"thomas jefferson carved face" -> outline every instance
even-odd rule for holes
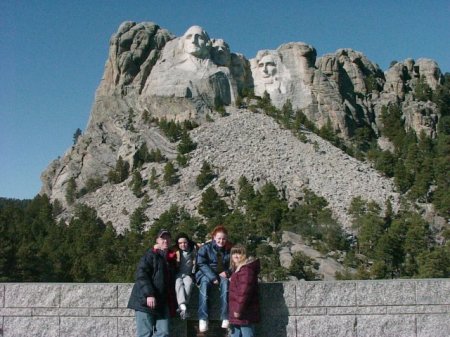
[[[215,63],[220,66],[227,66],[231,63],[231,58],[230,49],[227,43],[222,39],[213,39],[212,45],[213,47],[211,50],[211,55],[214,62]]]
[[[277,66],[274,57],[271,55],[265,55],[259,60],[258,65],[258,69],[262,78],[265,83],[269,83],[273,81],[273,78],[277,72]]]
[[[205,58],[209,56],[210,41],[209,37],[205,31],[201,27],[197,26],[192,26],[187,30],[183,36],[183,48],[185,52],[199,58]]]

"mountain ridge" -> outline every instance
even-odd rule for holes
[[[346,228],[350,230],[350,218],[346,211],[353,196],[377,201],[383,209],[387,200],[392,201],[395,211],[399,208],[399,197],[391,179],[383,177],[368,164],[357,161],[313,134],[305,131],[306,144],[261,114],[250,113],[244,106],[249,105],[248,93],[269,94],[273,104],[280,109],[289,101],[294,109],[300,109],[317,128],[329,126],[347,142],[357,127],[367,127],[382,140],[379,130],[383,127],[380,118],[382,106],[399,104],[409,112],[405,118],[408,123],[405,127],[419,133],[422,129],[431,136],[435,135],[438,112],[434,103],[416,101],[413,96],[413,90],[421,78],[434,89],[442,77],[436,62],[426,59],[416,62],[410,59],[395,64],[385,74],[361,53],[346,48],[316,59],[315,48],[302,42],[284,44],[276,50],[259,51],[255,58],[248,60],[242,55],[231,52],[227,43],[220,39],[211,39],[201,27],[193,26],[181,37],[176,37],[166,30],[153,23],[124,22],[110,40],[110,49],[103,78],[97,90],[94,105],[85,131],[63,157],[52,162],[42,175],[43,186],[41,193],[61,202],[68,218],[73,211],[73,206],[67,200],[68,182],[73,181],[79,193],[93,179],[100,181],[100,187],[81,196],[76,200],[94,206],[105,221],[111,221],[120,230],[127,228],[127,216],[142,204],[129,188],[131,177],[116,186],[108,182],[107,176],[120,157],[131,165],[136,152],[144,143],[150,149],[159,149],[165,157],[172,161],[177,157],[176,144],[169,141],[154,127],[145,122],[146,115],[157,120],[194,121],[202,125],[189,133],[199,146],[190,156],[188,167],[179,167],[180,183],[164,189],[188,194],[186,205],[189,210],[195,211],[202,191],[195,190],[193,182],[203,160],[211,160],[219,176],[213,185],[223,178],[235,184],[241,175],[250,175],[253,182],[260,180],[274,182],[281,191],[286,190],[288,195],[296,184],[300,187],[290,197],[292,202],[301,197],[300,188],[309,188],[327,199],[334,213]],[[245,156],[233,175],[223,168],[232,165],[237,158],[228,157],[228,152],[240,152],[239,145],[253,137],[259,123],[266,123],[278,142],[281,135],[289,139],[271,146],[276,166],[266,162],[257,173],[249,172]],[[320,162],[321,166],[306,167],[310,176],[294,179],[276,176],[270,169],[278,170],[284,160],[293,172],[300,154],[276,158],[276,153],[285,145],[292,146],[291,152],[300,148],[310,151],[312,163]],[[219,127],[218,131],[236,131],[240,121],[239,116],[242,120],[261,119],[238,137],[236,134],[225,150],[220,142],[204,145],[202,131]],[[151,220],[178,199],[166,191],[161,196],[147,186],[145,191],[153,201],[159,200],[165,206],[148,206],[146,212]],[[185,47],[192,35],[204,40],[201,52],[187,53]],[[162,176],[163,164],[150,164],[139,170],[142,176],[148,179],[153,165]],[[339,172],[332,167],[333,159],[336,167],[345,161],[351,169]],[[224,158],[231,158],[229,163],[222,163],[212,148],[221,150]],[[351,182],[340,183],[353,174],[356,188],[349,188]],[[236,123],[221,130],[220,126],[232,119]],[[247,151],[258,149],[258,141],[254,140],[254,147],[243,148]],[[327,161],[321,160],[328,155],[337,157]],[[327,179],[335,188],[328,191]],[[220,117],[220,110],[224,110],[228,117]],[[262,155],[260,161],[270,157]],[[117,198],[114,203],[107,198]],[[254,157],[246,158],[253,163]]]

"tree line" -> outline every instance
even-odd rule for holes
[[[443,242],[439,243],[432,239],[431,228],[418,214],[404,210],[395,215],[391,212],[382,213],[379,205],[359,199],[354,199],[351,209],[358,236],[348,235],[333,217],[325,199],[306,189],[302,203],[289,206],[282,192],[269,182],[257,190],[244,176],[239,179],[237,189],[222,179],[217,190],[212,185],[204,191],[198,208],[200,216],[194,216],[178,205],[173,205],[157,219],[149,229],[145,229],[147,220],[143,208],[130,214],[130,229],[118,234],[112,223],[104,223],[97,215],[95,210],[83,204],[76,204],[73,217],[67,222],[57,220],[58,207],[44,194],[26,202],[0,198],[0,281],[7,282],[132,282],[136,263],[145,250],[153,245],[155,235],[160,228],[168,228],[175,235],[179,232],[185,232],[198,242],[204,242],[209,239],[209,231],[220,222],[229,230],[231,242],[246,244],[250,252],[261,258],[263,280],[280,281],[292,276],[308,280],[319,280],[318,263],[301,253],[294,254],[290,269],[280,266],[279,252],[282,247],[281,236],[283,230],[288,230],[301,235],[305,242],[325,254],[331,251],[347,267],[347,271],[336,276],[341,279],[376,279],[406,277],[450,277],[450,231],[444,233]]]

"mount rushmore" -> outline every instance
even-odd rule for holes
[[[179,182],[160,193],[145,188],[151,200],[145,211],[151,221],[176,202],[195,214],[202,192],[194,184],[203,160],[211,162],[219,177],[210,184],[217,187],[221,178],[235,186],[240,176],[244,175],[256,184],[271,180],[293,202],[301,200],[303,188],[307,188],[324,197],[339,221],[348,228],[350,221],[347,210],[352,198],[357,196],[376,201],[382,208],[387,199],[398,209],[399,197],[392,182],[371,168],[369,164],[354,159],[312,133],[305,132],[308,142],[302,142],[267,116],[250,112],[240,101],[250,93],[260,97],[269,94],[273,105],[280,109],[289,102],[319,128],[329,124],[344,142],[350,139],[358,127],[367,126],[379,137],[381,108],[393,104],[400,104],[404,113],[405,127],[418,133],[424,132],[431,137],[435,136],[438,114],[434,103],[414,100],[411,92],[422,77],[433,90],[442,80],[442,74],[436,62],[430,59],[408,60],[394,63],[385,73],[359,51],[344,49],[318,57],[314,46],[301,42],[286,43],[274,50],[261,50],[251,59],[232,51],[227,42],[219,38],[211,38],[202,27],[192,26],[179,38],[154,23],[123,22],[110,40],[108,57],[86,129],[73,146],[61,157],[53,161],[42,174],[42,190],[53,200],[59,199],[68,216],[72,210],[65,197],[69,180],[74,178],[78,191],[91,179],[101,180],[103,186],[92,192],[79,196],[77,201],[94,207],[103,220],[112,222],[116,228],[123,229],[128,227],[128,215],[142,203],[128,188],[129,180],[115,185],[108,183],[107,175],[120,157],[131,164],[136,151],[144,144],[150,149],[159,149],[166,158],[173,160],[177,157],[176,145],[163,136],[158,127],[145,123],[143,115],[154,118],[178,121],[192,120],[201,125],[189,133],[198,146],[190,155],[189,165],[179,169]],[[162,175],[162,163],[148,163],[139,170],[144,179],[148,179],[152,168]],[[224,107],[229,117],[220,117],[216,107]],[[387,146],[380,136],[379,145]]]

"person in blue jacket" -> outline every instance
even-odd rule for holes
[[[220,289],[220,295],[221,309],[220,314],[222,322],[222,328],[228,328],[229,324],[228,317],[228,296],[229,278],[231,274],[230,265],[230,253],[231,245],[228,241],[228,232],[224,226],[217,226],[212,233],[212,240],[204,244],[199,250],[197,254],[197,261],[196,263],[198,270],[195,275],[197,283],[199,286],[199,306],[198,310],[199,324],[199,331],[204,332],[208,330],[208,292],[212,285],[218,285]]]

